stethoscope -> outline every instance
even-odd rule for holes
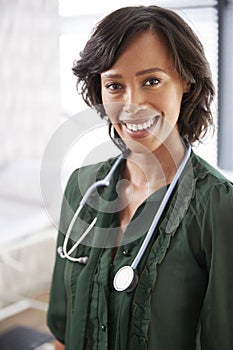
[[[136,286],[138,281],[137,268],[149,244],[153,234],[169,200],[181,174],[190,156],[191,151],[191,147],[189,146],[186,151],[185,155],[169,187],[168,188],[156,213],[150,227],[138,252],[130,267],[129,265],[124,266],[118,270],[114,277],[113,284],[116,291],[122,291],[131,292]],[[100,187],[105,187],[110,184],[110,180],[115,170],[123,158],[123,153],[117,159],[109,172],[104,179],[98,181],[91,185],[84,195],[70,223],[65,236],[63,246],[58,247],[57,251],[61,258],[67,258],[68,260],[82,264],[86,264],[88,260],[87,256],[75,258],[71,256],[72,253],[85,238],[94,226],[97,220],[96,216],[71,249],[67,253],[67,246],[71,231],[75,222],[77,219],[80,212],[87,202],[88,199],[93,192]]]

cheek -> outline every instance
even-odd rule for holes
[[[105,111],[107,115],[111,121],[113,123],[114,123],[118,122],[119,116],[121,113],[124,105],[122,104],[124,103],[116,102],[108,102],[107,100],[103,100],[103,103]]]
[[[164,114],[165,116],[169,117],[173,117],[175,118],[179,116],[179,115],[181,104],[183,93],[177,86],[174,86],[174,87],[170,89],[164,93],[160,95],[160,98],[158,102],[158,106]]]
[[[112,123],[116,118],[120,111],[121,106],[116,102],[114,102],[112,101],[112,97],[108,94],[104,92],[103,85],[102,88],[101,93],[102,101],[106,114],[110,119]]]

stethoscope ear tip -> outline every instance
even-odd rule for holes
[[[136,271],[130,266],[123,266],[122,268],[118,270],[114,278],[113,283],[115,290],[121,292],[123,291],[130,292],[135,288],[138,282],[138,277]]]
[[[65,258],[65,255],[64,255],[62,246],[60,246],[57,248],[57,252],[61,258]]]

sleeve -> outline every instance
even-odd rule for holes
[[[64,276],[66,261],[66,259],[62,259],[56,252],[56,257],[51,284],[49,305],[47,315],[47,324],[55,338],[64,344],[65,340],[66,325],[67,317],[67,298],[65,286],[64,281]],[[76,187],[74,183],[76,176],[76,170],[71,176],[67,184],[64,195],[62,205],[61,211],[59,228],[56,249],[63,245],[64,235],[71,219],[73,214],[73,211],[70,205]]]
[[[206,204],[206,211],[203,220],[202,231],[203,246],[205,254],[208,273],[208,281],[201,319],[201,349],[220,350],[218,349],[233,350],[233,187],[231,183],[223,183],[214,186],[209,195],[209,200]]]

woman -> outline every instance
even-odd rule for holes
[[[134,350],[190,350],[194,349],[215,350],[229,350],[233,348],[233,289],[232,257],[233,234],[232,230],[233,185],[209,165],[193,153],[188,157],[189,146],[203,137],[212,122],[210,106],[214,93],[211,76],[201,43],[186,23],[174,12],[156,6],[119,8],[99,23],[73,68],[83,97],[88,105],[97,109],[101,117],[107,117],[111,137],[125,155],[115,170],[108,187],[100,189],[81,212],[68,241],[69,248],[75,244],[75,236],[80,237],[84,231],[82,223],[94,223],[91,231],[71,255],[75,258],[86,257],[80,263],[56,257],[48,315],[48,324],[56,339],[56,349],[77,350],[87,349]],[[62,208],[58,246],[62,246],[70,221],[85,191],[97,179],[103,179],[110,170],[116,159],[111,159],[102,163],[81,168],[73,173],[67,185]],[[131,265],[141,246],[155,214],[159,211],[165,192],[171,188],[180,165],[184,167],[164,209],[142,258],[137,265],[138,280],[126,291],[115,277],[120,268]]]

